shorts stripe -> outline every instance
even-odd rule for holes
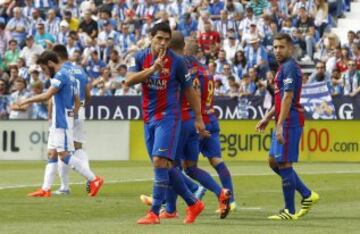
[[[65,151],[68,151],[68,141],[66,131],[66,129],[64,129],[64,135],[65,139],[64,142],[65,146],[64,147]]]
[[[167,157],[171,159],[171,155],[174,153],[172,152],[174,145],[175,136],[177,129],[178,121],[178,117],[176,117],[174,122],[174,126],[171,131],[171,135],[170,146],[168,153],[168,156]]]
[[[284,152],[283,151],[284,162],[288,162],[289,161],[289,157],[288,152],[290,143],[289,140],[289,128],[285,128],[285,137]]]

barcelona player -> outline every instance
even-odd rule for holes
[[[207,138],[201,138],[199,145],[199,151],[207,158],[209,162],[216,171],[223,187],[227,189],[231,192],[230,204],[230,208],[233,212],[236,208],[236,204],[234,198],[233,188],[231,174],[221,156],[221,149],[219,135],[220,130],[218,121],[215,115],[214,106],[213,108],[214,100],[214,81],[212,76],[208,73],[207,68],[197,61],[194,57],[198,50],[198,45],[195,40],[187,39],[185,45],[185,49],[184,51],[193,67],[197,70],[197,80],[199,84],[200,88],[201,98],[201,105],[203,120],[206,125],[206,130],[212,135]]]
[[[301,180],[293,168],[293,163],[298,162],[299,150],[299,146],[304,124],[304,112],[300,103],[300,99],[302,84],[302,72],[296,62],[291,56],[293,49],[292,39],[288,34],[280,33],[273,40],[274,53],[279,66],[274,82],[275,90],[275,105],[271,109],[256,126],[256,130],[262,132],[266,127],[273,116],[275,116],[276,128],[273,134],[272,139],[269,156],[269,165],[275,173],[281,177],[282,181],[282,187],[285,203],[285,208],[278,213],[267,218],[274,220],[295,220],[299,217],[304,216],[319,199],[319,195],[309,189]],[[296,215],[295,210],[295,191],[298,191],[302,197],[302,208]]]
[[[195,114],[195,120],[194,125],[200,135],[205,134],[205,126],[202,120],[200,100],[192,86],[191,78],[187,71],[184,59],[168,49],[168,46],[172,35],[170,27],[167,23],[159,23],[154,25],[151,31],[151,46],[136,53],[132,61],[125,83],[129,86],[140,83],[142,84],[142,103],[146,146],[154,168],[154,173],[153,196],[151,209],[146,216],[138,220],[138,224],[160,224],[159,212],[167,191],[169,185],[184,199],[188,206],[184,223],[192,223],[204,208],[204,203],[197,199],[193,195],[186,186],[180,171],[172,165],[172,161],[174,160],[181,127],[181,118],[180,93],[182,92],[187,98]]]
[[[197,167],[197,164],[199,152],[199,136],[194,126],[194,114],[186,96],[182,97],[182,115],[181,113],[182,126],[179,140],[176,155],[177,160],[182,160],[184,163],[185,172],[192,178],[198,181],[206,188],[215,193],[219,201],[220,218],[225,218],[229,211],[230,190],[222,189],[210,175],[209,173]],[[184,53],[184,49],[185,43],[183,35],[179,31],[174,31],[171,39],[170,48],[177,54],[182,56]],[[176,201],[176,197],[170,190],[167,194],[166,210],[160,214],[165,218],[174,218],[177,214],[175,207]],[[191,75],[194,88],[200,91],[200,82],[198,76],[200,74],[197,70],[198,67],[194,66],[196,59],[188,57],[186,59],[188,70]],[[205,134],[202,139],[206,139],[210,137],[209,131]]]

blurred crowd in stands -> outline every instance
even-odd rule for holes
[[[88,75],[89,82],[92,86],[91,95],[96,96],[104,96],[141,95],[141,86],[129,87],[123,83],[131,58],[135,52],[149,45],[150,38],[149,29],[158,22],[168,22],[172,28],[181,31],[185,37],[198,41],[197,58],[208,67],[210,73],[215,78],[215,96],[245,97],[251,95],[265,95],[271,91],[271,85],[278,65],[272,51],[273,36],[278,32],[285,32],[291,35],[295,44],[294,57],[302,64],[315,64],[315,71],[304,75],[304,83],[326,81],[332,95],[343,95],[356,96],[360,89],[360,32],[348,31],[347,41],[340,41],[338,36],[330,31],[336,25],[339,18],[345,17],[345,12],[350,10],[350,0],[248,0],[102,0],[0,0],[0,119],[47,119],[47,103],[39,103],[18,110],[13,104],[21,99],[44,92],[50,85],[49,78],[36,63],[37,56],[57,43],[66,45],[71,61],[83,67]]]

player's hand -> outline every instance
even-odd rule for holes
[[[266,128],[269,122],[269,120],[264,118],[258,122],[256,126],[256,131],[261,133],[264,132],[264,131]]]
[[[195,123],[195,127],[197,132],[200,136],[202,138],[206,138],[211,136],[210,132],[206,130],[205,125],[202,119],[203,118],[196,118]]]
[[[161,71],[164,66],[165,62],[164,57],[165,59],[165,56],[166,50],[161,49],[159,52],[158,57],[155,61],[153,65],[155,71]]]
[[[19,101],[15,104],[16,108],[20,108],[18,109],[22,108],[23,104],[24,106],[24,101]]]
[[[276,128],[276,138],[277,140],[280,144],[284,144],[285,142],[285,140],[283,136],[283,127],[281,125],[277,125]]]

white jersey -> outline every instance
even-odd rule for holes
[[[75,119],[74,124],[74,129],[73,134],[74,138],[74,142],[85,143],[85,135],[84,122],[86,117],[85,116],[85,105],[86,87],[88,82],[86,73],[82,67],[73,64],[69,62],[67,62],[63,65],[65,65],[70,73],[75,79],[76,85],[79,92],[79,96],[81,104],[78,113],[78,118]]]
[[[68,151],[74,151],[73,140],[73,136],[74,114],[73,110],[75,98],[75,95],[78,95],[76,85],[75,79],[67,70],[66,66],[63,65],[59,71],[55,75],[51,80],[51,86],[59,90],[53,97],[52,119],[50,129],[48,144],[48,149],[55,149],[59,152]]]

